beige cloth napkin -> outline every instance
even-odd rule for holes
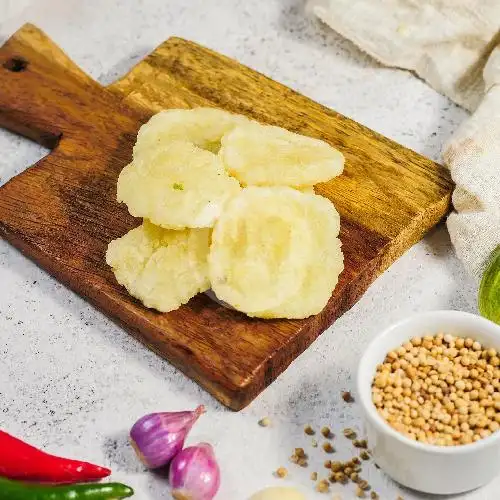
[[[339,33],[350,40],[384,65],[412,70],[438,91],[473,113],[443,148],[443,162],[449,167],[456,186],[453,196],[454,211],[447,220],[447,226],[457,254],[472,275],[479,278],[489,257],[500,241],[500,0],[308,0],[308,9]]]

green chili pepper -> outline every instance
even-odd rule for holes
[[[59,486],[51,486],[32,484],[0,478],[0,500],[107,500],[116,500],[132,496],[134,493],[133,489],[121,483],[109,483],[79,484]]]
[[[500,246],[498,246],[491,256],[483,276],[482,279],[479,292],[479,309],[481,314],[492,321],[500,324]]]

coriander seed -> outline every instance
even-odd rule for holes
[[[372,385],[372,400],[377,410],[390,426],[410,438],[421,442],[442,446],[462,445],[482,439],[500,430],[500,396],[500,359],[496,350],[483,345],[472,338],[461,338],[442,333],[435,335],[427,335],[419,340],[413,339],[388,353],[384,362],[377,366]],[[354,446],[364,448],[363,441],[351,438]]]
[[[333,462],[331,462],[331,468],[332,472],[338,472],[342,471],[343,467],[343,465],[341,462],[335,461]]]
[[[321,493],[325,493],[329,492],[329,484],[327,480],[323,479],[324,480],[319,481],[316,486],[316,491],[317,491]]]
[[[329,427],[326,426],[321,429],[321,433],[324,437],[328,439],[332,437],[332,435],[331,431]]]
[[[327,453],[332,453],[335,451],[333,447],[330,442],[324,442],[322,446],[323,450]]]
[[[306,425],[304,429],[305,434],[310,435],[314,435],[315,433],[314,429],[310,426],[312,425]]]
[[[351,393],[350,391],[346,391],[342,393],[342,398],[346,403],[350,403],[354,402],[354,398]]]
[[[342,472],[336,472],[335,475],[336,482],[337,482],[345,484],[347,481],[347,476]]]
[[[310,479],[314,481],[316,481],[318,476],[318,473],[316,472],[312,472],[310,476]]]
[[[368,452],[365,450],[360,453],[360,458],[363,460],[369,460],[370,456]]]
[[[365,498],[365,492],[358,486],[356,489],[356,497],[361,498]]]
[[[280,478],[285,478],[288,474],[288,473],[287,469],[283,467],[280,467],[276,470],[275,475]]]
[[[345,428],[347,429],[344,429],[343,433],[345,437],[352,440],[356,439],[357,436],[355,431],[354,430],[350,428]]]
[[[369,484],[366,480],[360,480],[358,484],[361,489],[365,490],[369,490],[371,488]]]
[[[267,417],[265,417],[258,421],[259,426],[264,427],[268,427],[271,423],[270,419]]]

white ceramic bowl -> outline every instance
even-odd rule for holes
[[[470,337],[486,346],[495,348],[500,351],[500,327],[482,317],[459,311],[437,311],[419,314],[395,324],[377,336],[369,345],[360,362],[358,370],[358,396],[363,410],[367,437],[375,461],[388,475],[401,484],[415,490],[435,494],[454,494],[472,490],[485,484],[494,478],[500,471],[500,430],[489,437],[468,445],[449,447],[442,447],[413,441],[391,428],[377,412],[371,398],[371,386],[377,365],[383,361],[387,353],[415,336],[433,335],[441,332],[464,337]]]

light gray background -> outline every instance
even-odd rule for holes
[[[80,298],[55,281],[7,244],[0,240],[0,427],[52,452],[109,465],[114,471],[112,478],[133,485],[140,500],[157,500],[170,498],[165,480],[143,470],[126,441],[128,429],[139,416],[152,411],[189,409],[203,402],[209,410],[190,435],[189,442],[207,440],[214,443],[222,470],[222,486],[218,498],[228,500],[244,499],[260,488],[272,484],[294,484],[303,487],[310,499],[327,497],[313,493],[309,475],[312,470],[322,471],[323,454],[318,449],[310,467],[302,471],[286,461],[293,447],[309,444],[302,432],[303,424],[330,425],[338,434],[344,426],[360,428],[357,405],[347,405],[340,399],[341,390],[353,389],[357,359],[372,336],[389,324],[416,312],[443,308],[476,311],[475,284],[471,282],[454,256],[446,230],[442,225],[411,249],[375,282],[359,303],[316,341],[290,368],[247,409],[237,414],[225,409],[175,369],[148,350]],[[110,0],[0,0],[0,37],[2,41],[25,21],[37,23],[85,70],[102,83],[111,83],[172,34],[191,39],[236,59],[395,140],[433,159],[438,159],[441,146],[467,114],[408,73],[383,68],[327,28],[305,16],[301,0],[144,0],[140,1]],[[0,184],[47,153],[41,147],[0,130]],[[393,500],[400,494],[406,499],[425,498],[395,485],[371,465],[364,473],[383,499]],[[500,486],[498,481],[463,498],[494,499]],[[292,472],[285,481],[272,478],[272,471],[284,464]],[[339,436],[337,457],[350,457],[349,445]],[[257,421],[266,414],[273,420],[273,428],[258,428]],[[344,499],[354,498],[353,486],[333,489],[341,491]]]

